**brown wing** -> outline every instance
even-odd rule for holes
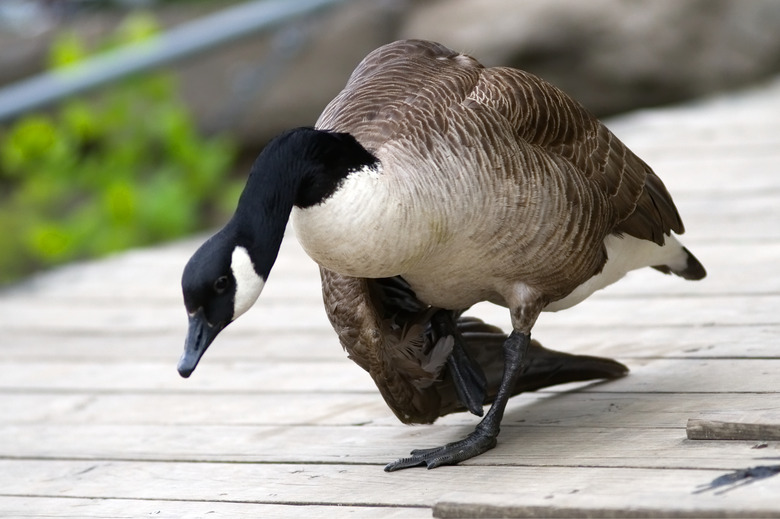
[[[350,358],[371,375],[387,404],[403,423],[432,423],[440,416],[466,410],[444,366],[447,351],[437,356],[428,326],[433,310],[420,303],[400,278],[385,280],[369,280],[343,276],[321,267],[325,307],[330,320]],[[627,371],[626,367],[612,360],[595,357],[571,355],[546,349],[533,339],[528,354],[529,366],[516,383],[513,394],[569,382],[623,376]],[[490,403],[495,397],[503,375],[503,343],[507,336],[498,328],[487,324],[476,318],[459,317],[457,325],[472,358],[481,366],[486,378],[486,403]]]
[[[661,181],[646,163],[634,154],[592,114],[563,92],[540,78],[519,69],[499,68],[484,69],[478,83],[467,98],[476,106],[487,106],[501,113],[516,130],[518,138],[543,150],[556,159],[572,166],[568,171],[589,181],[602,193],[606,194],[614,215],[614,231],[663,244],[663,235],[672,232],[682,233],[684,229],[671,197]]]
[[[370,374],[388,405],[398,418],[405,423],[431,423],[439,416],[440,398],[433,385],[440,375],[447,355],[437,361],[432,358],[432,345],[426,340],[425,331],[431,312],[425,305],[399,312],[393,310],[383,290],[378,285],[381,281],[344,276],[320,267],[325,308],[332,325],[349,357]]]

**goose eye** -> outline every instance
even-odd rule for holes
[[[214,290],[218,293],[222,293],[228,288],[229,281],[227,276],[220,276],[214,283]]]

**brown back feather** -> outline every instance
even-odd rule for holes
[[[573,177],[575,182],[587,182],[597,197],[606,196],[609,202],[601,211],[601,217],[606,219],[607,233],[624,233],[661,244],[669,232],[684,233],[684,227],[669,192],[648,165],[632,152],[590,112],[553,85],[527,72],[503,67],[485,68],[473,58],[455,52],[437,43],[415,40],[405,40],[381,47],[368,55],[354,71],[344,89],[326,108],[317,122],[318,127],[350,132],[371,152],[400,136],[415,134],[417,146],[425,146],[425,135],[443,132],[452,124],[450,106],[456,104],[482,112],[483,117],[501,116],[515,131],[517,141],[535,148],[559,165],[560,170]]]

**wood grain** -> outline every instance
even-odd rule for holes
[[[760,441],[780,441],[780,421],[776,423],[754,423],[732,422],[715,420],[689,419],[686,426],[687,438],[691,440],[737,440]]]

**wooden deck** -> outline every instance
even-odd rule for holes
[[[191,379],[180,379],[175,369],[187,325],[178,287],[181,268],[201,239],[124,254],[102,261],[58,269],[0,294],[0,517],[368,517],[580,516],[639,517],[780,517],[780,441],[706,441],[685,439],[688,418],[780,425],[780,82],[762,88],[678,108],[641,113],[611,122],[613,130],[656,169],[673,193],[688,228],[684,241],[708,268],[709,278],[695,284],[650,271],[638,272],[571,311],[543,315],[534,333],[543,344],[558,349],[616,357],[633,369],[629,377],[609,383],[572,385],[517,397],[510,402],[497,449],[457,467],[384,473],[383,465],[417,447],[431,446],[462,437],[477,421],[466,414],[447,417],[433,426],[403,427],[386,408],[367,374],[345,358],[321,308],[317,270],[293,239],[287,239],[260,303],[218,338]],[[506,328],[509,318],[503,309],[481,305],[477,313]]]

